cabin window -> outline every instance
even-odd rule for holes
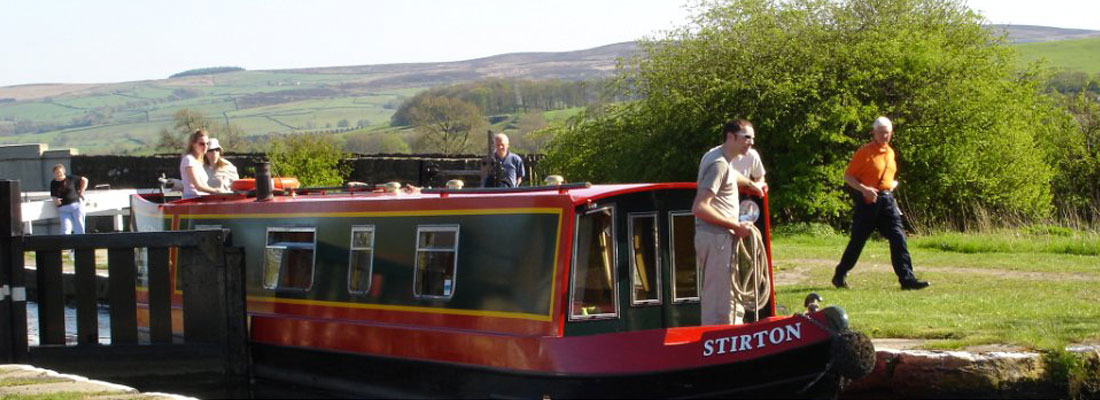
[[[670,256],[672,260],[673,281],[673,301],[678,303],[683,302],[699,302],[699,297],[700,276],[696,258],[694,245],[695,227],[695,217],[688,211],[670,212]]]
[[[630,259],[632,275],[632,304],[660,304],[661,281],[659,272],[657,216],[654,212],[645,214],[631,214],[629,218],[629,232],[631,257]]]
[[[351,229],[351,237],[349,262],[348,291],[354,294],[364,294],[370,290],[373,258],[374,236],[374,226],[353,226]]]
[[[418,297],[441,299],[449,299],[454,295],[459,233],[459,226],[419,226],[417,232],[417,247],[416,270],[414,282],[414,294]]]
[[[268,289],[291,290],[308,290],[312,287],[315,258],[316,236],[315,228],[279,227],[268,228],[264,262],[263,287]]]
[[[614,211],[610,206],[586,212],[578,217],[576,227],[572,281],[572,293],[570,319],[591,319],[615,317],[618,315],[615,286],[617,275],[615,264],[615,243],[613,232]]]

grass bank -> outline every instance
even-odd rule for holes
[[[891,268],[887,243],[881,240],[870,240],[848,280],[851,290],[835,290],[828,282],[847,242],[847,237],[829,232],[809,232],[778,234],[773,238],[773,252],[777,274],[777,302],[789,312],[801,311],[802,300],[808,292],[818,292],[829,304],[842,306],[849,314],[852,326],[876,338],[902,338],[925,339],[929,348],[956,349],[977,345],[1004,344],[1040,350],[1064,348],[1069,343],[1100,342],[1100,236],[1094,233],[1029,228],[1015,231],[975,234],[943,233],[910,238],[909,245],[917,275],[932,282],[932,287],[921,291],[901,291]]]

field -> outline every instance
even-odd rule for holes
[[[334,129],[346,122],[351,128],[365,124],[367,128],[353,132],[386,132],[390,117],[403,99],[432,86],[466,82],[487,77],[512,77],[518,79],[590,79],[610,74],[617,58],[631,53],[635,45],[627,43],[576,52],[554,53],[553,57],[514,54],[450,63],[403,64],[322,68],[299,70],[244,71],[168,79],[104,84],[47,84],[0,87],[0,139],[5,143],[46,143],[55,148],[75,147],[83,154],[152,154],[162,128],[171,127],[173,114],[183,108],[199,111],[215,124],[234,124],[253,139],[270,134]],[[1054,67],[1093,73],[1100,72],[1100,38],[1020,43],[1020,65],[1042,58]],[[546,112],[547,122],[560,121],[578,113],[579,109]],[[338,137],[346,137],[350,132],[342,132]]]
[[[901,291],[891,268],[888,247],[884,241],[869,241],[857,266],[848,277],[851,290],[834,289],[828,281],[848,239],[838,234],[778,234],[773,240],[777,285],[777,302],[787,313],[802,312],[802,300],[810,292],[818,292],[829,304],[842,306],[848,313],[853,327],[875,338],[904,338],[921,340],[925,348],[954,349],[993,345],[1030,349],[1058,349],[1068,344],[1100,342],[1100,292],[1096,288],[1100,281],[1100,234],[1076,232],[1069,234],[1022,230],[1018,231],[976,234],[945,233],[911,238],[909,245],[917,276],[932,282],[932,287],[919,291]]]
[[[171,127],[173,114],[183,108],[199,111],[214,124],[233,124],[253,139],[275,133],[335,130],[346,123],[351,129],[365,124],[367,132],[387,131],[389,120],[402,100],[430,87],[500,77],[527,80],[557,79],[565,81],[608,77],[618,58],[631,54],[635,46],[630,42],[572,52],[510,54],[456,62],[312,68],[299,70],[242,71],[133,82],[98,84],[36,84],[0,87],[0,139],[5,143],[46,143],[55,148],[73,147],[83,154],[152,154],[162,128]]]
[[[1100,73],[1100,37],[1093,38],[1022,44],[1016,46],[1019,50],[1021,55],[1020,60],[1021,65],[1042,59],[1046,60],[1049,65],[1064,69],[1069,71],[1084,72],[1090,75]]]

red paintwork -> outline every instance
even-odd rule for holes
[[[319,348],[377,356],[451,363],[543,373],[571,375],[637,374],[689,369],[754,359],[829,340],[829,333],[799,316],[770,318],[750,325],[690,327],[651,330],[573,337],[555,337],[528,335],[505,335],[493,333],[452,329],[427,329],[417,326],[376,323],[372,321],[334,321],[311,319],[294,319],[278,316],[254,315],[252,321],[253,341],[273,345]],[[731,336],[750,335],[752,344],[758,342],[752,333],[786,327],[796,323],[800,324],[801,338],[759,348],[704,357],[703,342]],[[825,317],[818,313],[811,316],[824,324]]]
[[[287,189],[296,189],[300,187],[300,183],[296,178],[290,177],[274,177],[272,180],[274,189],[278,190]],[[256,186],[256,179],[248,178],[234,180],[230,185],[230,188],[234,191],[248,191],[255,190]]]
[[[551,321],[543,321],[497,316],[441,314],[429,311],[389,310],[313,302],[305,304],[249,298],[252,341],[266,344],[324,349],[376,356],[411,359],[556,374],[585,375],[646,373],[688,369],[758,358],[828,340],[828,332],[800,317],[772,317],[749,325],[687,327],[569,337],[562,337],[566,321],[569,281],[566,271],[573,260],[571,248],[576,206],[623,194],[663,189],[694,189],[695,183],[679,183],[602,185],[580,189],[506,193],[382,193],[368,192],[289,196],[278,196],[264,203],[239,195],[206,196],[159,205],[160,211],[172,216],[172,229],[178,229],[180,218],[190,214],[254,214],[382,212],[414,212],[428,210],[499,210],[513,208],[556,208],[562,210],[557,279]],[[750,350],[703,357],[703,343],[718,338],[744,335],[801,322],[801,339]],[[762,211],[766,228],[770,231],[767,196]],[[774,279],[769,305],[775,310]],[[769,274],[772,270],[770,245],[768,249]],[[179,292],[173,293],[173,303],[180,302]],[[824,316],[815,313],[812,317],[824,323]]]

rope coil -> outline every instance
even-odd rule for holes
[[[771,289],[767,255],[762,234],[756,227],[751,226],[752,233],[748,236],[735,239],[737,256],[737,267],[733,277],[733,289],[738,298],[740,303],[744,305],[746,312],[757,312],[766,306],[771,294]]]

